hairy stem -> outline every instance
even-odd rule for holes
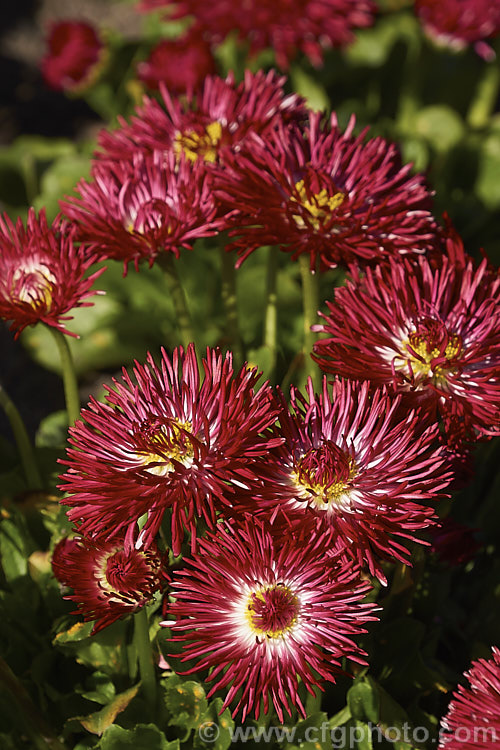
[[[264,345],[270,353],[270,361],[268,375],[273,380],[276,366],[277,348],[277,276],[278,260],[277,249],[274,247],[268,247],[268,253],[266,275],[266,304],[264,324],[264,336],[263,334]]]
[[[146,607],[142,607],[134,616],[134,626],[135,630],[134,635],[137,650],[142,687],[145,698],[154,710],[156,703],[156,679],[151,642],[149,636],[149,625]]]
[[[72,426],[79,417],[80,413],[80,404],[76,374],[73,359],[66,335],[54,327],[48,326],[56,342],[59,353],[62,369],[63,381],[68,421],[69,426]]]
[[[318,300],[319,294],[317,273],[313,273],[310,269],[310,260],[308,254],[301,254],[299,257],[299,262],[302,284],[304,331],[304,342],[303,346],[305,373],[306,377],[311,376],[313,383],[315,392],[319,392],[321,382],[320,373],[318,368],[310,356],[316,339],[315,333],[311,330],[311,326],[316,322],[318,309],[319,305]]]
[[[243,350],[238,320],[236,277],[236,271],[234,264],[233,256],[221,248],[222,272],[222,298],[225,312],[226,332],[233,355],[235,369],[239,368],[243,362]]]
[[[173,304],[182,345],[186,349],[189,344],[195,341],[194,332],[191,316],[188,306],[186,297],[177,269],[175,257],[170,253],[166,252],[159,255],[159,262],[162,269],[163,269]]]
[[[0,405],[4,410],[10,424],[21,459],[26,479],[30,489],[38,489],[42,487],[42,482],[30,440],[25,426],[21,416],[17,408],[3,387],[0,382]]]

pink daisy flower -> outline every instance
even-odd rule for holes
[[[449,484],[450,475],[443,467],[445,460],[436,442],[437,429],[423,427],[420,413],[401,411],[399,398],[393,399],[383,388],[370,393],[368,385],[336,380],[330,390],[325,377],[321,396],[315,396],[310,380],[306,397],[293,388],[290,410],[283,399],[276,430],[284,441],[257,463],[257,474],[262,481],[236,496],[233,513],[250,512],[270,518],[274,523],[295,528],[320,521],[334,529],[337,544],[346,548],[346,553],[385,583],[381,560],[394,559],[409,563],[410,554],[402,542],[406,540],[421,541],[414,534],[433,523],[434,511],[428,504]]]
[[[189,96],[181,100],[172,96],[165,86],[161,85],[162,102],[147,98],[129,123],[122,118],[118,129],[111,132],[103,130],[99,138],[100,151],[95,155],[100,159],[120,160],[141,150],[174,151],[176,155],[183,153],[189,161],[200,161],[208,168],[223,156],[224,147],[237,148],[249,132],[264,133],[275,127],[276,123],[283,119],[287,121],[304,118],[305,110],[304,100],[296,94],[285,95],[284,89],[285,77],[280,77],[273,71],[266,73],[259,71],[254,74],[247,70],[243,81],[237,86],[231,73],[226,79],[215,76],[207,76],[196,98]]]
[[[89,296],[100,292],[91,291],[92,284],[104,269],[85,275],[96,258],[74,244],[74,228],[58,218],[49,227],[43,209],[37,219],[34,209],[30,209],[25,227],[20,217],[15,224],[5,213],[0,219],[0,317],[10,322],[10,327],[17,337],[26,326],[42,322],[67,334],[74,336],[64,325],[72,316],[68,314],[75,307],[89,306],[93,303],[83,301]]]
[[[464,674],[471,687],[459,685],[449,705],[447,713],[441,722],[439,750],[494,750],[500,741],[500,649],[493,646],[491,659],[482,658],[472,663],[470,670]]]
[[[500,434],[500,326],[499,273],[490,267],[485,258],[478,266],[465,254],[459,236],[451,232],[439,268],[422,256],[413,264],[409,260],[391,261],[386,265],[367,270],[363,277],[356,270],[346,286],[336,290],[334,302],[327,302],[328,314],[320,314],[325,323],[314,327],[327,336],[315,342],[313,357],[324,371],[348,378],[371,381],[374,386],[386,385],[393,393],[402,393],[408,407],[421,404],[434,419],[436,412],[443,419],[449,441],[454,445],[478,437]]]
[[[236,701],[233,715],[242,710],[242,721],[252,711],[258,718],[262,699],[264,714],[272,703],[282,723],[284,712],[290,714],[293,705],[305,716],[299,690],[299,682],[310,692],[324,680],[335,681],[335,675],[341,673],[341,658],[346,657],[361,663],[364,654],[352,639],[365,631],[363,626],[368,621],[376,619],[373,614],[374,605],[361,602],[370,585],[360,582],[358,571],[338,556],[324,554],[333,541],[331,532],[318,529],[299,530],[292,538],[273,534],[272,528],[248,518],[239,526],[219,525],[216,532],[201,540],[196,556],[184,562],[187,568],[175,574],[171,591],[174,601],[169,610],[174,622],[167,620],[163,624],[171,627],[174,641],[184,643],[184,659],[197,659],[197,664],[189,673],[210,669],[208,680],[214,683],[208,695],[220,689],[227,690],[223,708]]]
[[[150,602],[156,593],[164,587],[166,576],[163,570],[166,561],[153,545],[146,551],[123,546],[123,540],[116,539],[100,542],[94,540],[77,537],[73,539],[65,538],[55,546],[52,561],[53,573],[62,585],[72,588],[74,593],[63,597],[78,604],[78,609],[73,613],[83,615],[85,621],[95,620],[93,634],[123,617],[136,611]]]
[[[327,123],[322,123],[320,112],[310,114],[309,127],[280,127],[275,134],[264,139],[255,134],[249,137],[240,151],[226,154],[224,168],[216,177],[217,196],[223,208],[230,213],[231,234],[239,237],[230,247],[236,247],[241,257],[239,264],[256,248],[265,245],[277,245],[295,258],[304,253],[310,254],[312,270],[318,257],[323,267],[332,267],[359,259],[365,262],[378,261],[392,255],[423,253],[435,245],[436,224],[430,212],[432,200],[421,175],[410,175],[411,165],[402,166],[398,148],[379,137],[366,140],[366,130],[356,137],[353,133],[355,121],[353,116],[345,132],[340,131],[335,114]]]
[[[220,222],[215,221],[216,207],[208,180],[200,164],[193,164],[184,158],[179,159],[172,153],[166,155],[155,151],[152,155],[135,154],[132,164],[124,161],[116,163],[95,163],[92,171],[93,181],[81,180],[77,187],[81,197],[69,197],[61,203],[62,209],[78,226],[78,237],[87,243],[103,257],[123,260],[126,270],[128,263],[133,263],[137,271],[140,260],[146,260],[152,266],[159,253],[170,252],[179,257],[181,247],[191,249],[195,239],[215,235]]]
[[[202,361],[204,378],[200,381],[194,346],[190,345],[185,354],[181,348],[174,350],[171,361],[163,350],[159,367],[150,354],[146,365],[137,364],[131,377],[124,369],[123,382],[115,382],[103,403],[92,400],[70,432],[70,443],[75,447],[68,449],[68,471],[62,478],[66,483],[62,488],[71,494],[63,501],[70,509],[67,516],[78,525],[79,533],[105,538],[124,532],[128,544],[133,539],[138,518],[148,514],[138,542],[148,547],[157,533],[166,510],[171,509],[172,548],[175,555],[179,555],[186,528],[195,542],[197,518],[213,526],[216,506],[228,504],[236,489],[253,479],[252,460],[265,453],[278,439],[265,432],[275,422],[276,410],[270,387],[265,383],[257,392],[255,386],[260,374],[245,367],[235,374],[230,353],[224,357],[216,351],[207,350],[207,358]]]
[[[194,17],[199,25],[208,32],[216,43],[222,41],[227,35],[236,30],[240,42],[249,44],[251,56],[267,48],[273,49],[278,67],[286,70],[299,51],[305,54],[314,65],[321,66],[324,48],[345,46],[354,40],[353,29],[370,26],[373,22],[376,5],[370,0],[295,0],[292,4],[287,0],[276,0],[271,3],[266,0],[249,0],[243,5],[236,5],[228,0],[214,0],[209,4],[196,0],[143,0],[139,6],[143,11],[164,7],[173,11],[168,17],[175,18]]]
[[[463,50],[470,45],[474,45],[475,51],[483,58],[490,61],[495,60],[495,52],[485,40],[495,37],[500,33],[500,7],[498,3],[487,0],[441,0],[437,2],[433,0],[415,0],[415,11],[429,37],[438,44],[459,51]]]
[[[47,40],[48,51],[41,61],[41,70],[44,80],[50,88],[57,90],[66,90],[74,92],[82,91],[92,85],[102,68],[104,59],[106,55],[106,49],[95,28],[90,24],[79,21],[70,21],[66,20],[51,24]]]

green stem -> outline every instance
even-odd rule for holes
[[[56,342],[59,353],[61,363],[68,422],[70,428],[80,416],[80,404],[77,381],[73,359],[66,335],[52,326],[48,326]]]
[[[299,255],[299,262],[302,284],[304,331],[304,343],[303,347],[305,371],[306,377],[311,376],[315,392],[319,392],[321,383],[320,373],[316,365],[310,356],[316,337],[315,333],[311,330],[311,326],[316,322],[317,318],[319,303],[318,302],[319,293],[318,288],[318,276],[317,272],[313,274],[310,269],[310,257],[306,254]]]
[[[234,264],[233,255],[226,252],[224,248],[220,249],[222,265],[222,298],[225,312],[226,330],[230,347],[232,350],[235,369],[240,367],[243,362],[243,350],[238,320],[236,277],[236,270]]]
[[[40,489],[43,485],[29,437],[20,413],[1,384],[0,385],[0,405],[4,410],[11,426],[22,463],[27,482],[30,489]]]
[[[278,255],[275,247],[268,247],[268,254],[266,276],[266,305],[264,325],[264,345],[268,350],[270,354],[270,362],[268,374],[270,379],[273,379],[276,365],[277,351],[277,283]]]
[[[480,129],[486,127],[494,110],[500,87],[500,67],[496,61],[485,65],[485,72],[478,84],[474,97],[470,105],[467,115],[467,121],[470,127],[474,129]]]
[[[174,308],[177,324],[179,328],[181,342],[185,350],[189,344],[195,341],[192,322],[185,293],[179,277],[176,264],[176,260],[172,253],[166,252],[159,255],[159,263],[164,272]]]
[[[142,607],[134,616],[134,622],[135,630],[134,637],[137,650],[142,687],[146,700],[154,710],[156,703],[156,678],[151,643],[149,635],[149,625],[146,607]]]
[[[24,733],[30,736],[34,750],[66,750],[66,746],[55,737],[50,727],[46,724],[45,720],[22,684],[6,662],[0,656],[0,686],[4,686],[15,701],[19,713],[16,717]]]

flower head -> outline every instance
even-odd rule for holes
[[[225,80],[217,76],[207,76],[197,96],[189,95],[181,100],[172,96],[165,86],[160,85],[163,103],[145,97],[143,105],[129,123],[121,119],[119,128],[112,132],[102,131],[99,138],[100,151],[95,155],[102,160],[120,160],[139,151],[172,151],[177,155],[183,154],[190,162],[198,161],[208,168],[223,158],[226,149],[239,147],[249,132],[265,133],[274,128],[278,122],[304,118],[305,108],[303,99],[296,94],[286,95],[284,91],[285,77],[280,77],[273,71],[266,73],[259,71],[254,74],[247,70],[243,81],[237,86],[231,74]]]
[[[493,38],[500,33],[500,8],[498,4],[489,0],[441,0],[437,2],[433,0],[415,0],[415,10],[427,34],[438,44],[460,51],[473,44],[477,53],[484,58],[491,61],[495,58],[495,53],[485,40]]]
[[[249,43],[251,56],[267,48],[273,49],[278,67],[286,70],[299,51],[305,54],[314,65],[321,66],[324,48],[344,47],[354,39],[353,29],[369,26],[373,21],[376,5],[370,0],[294,0],[293,4],[286,0],[247,0],[243,6],[235,5],[228,0],[214,0],[210,4],[199,0],[143,0],[140,6],[143,10],[173,7],[172,18],[194,17],[199,25],[217,42],[221,42],[227,35],[236,30],[240,42]]]
[[[439,750],[495,750],[500,740],[500,649],[493,646],[491,659],[482,658],[472,663],[470,670],[464,674],[471,687],[459,686],[453,695],[446,714],[441,723]]]
[[[171,361],[164,351],[158,367],[150,354],[146,365],[137,364],[132,377],[124,370],[123,381],[110,388],[105,403],[93,401],[82,412],[82,419],[70,430],[69,471],[63,476],[69,496],[63,501],[70,507],[69,518],[78,524],[80,533],[101,538],[125,531],[128,541],[133,537],[138,519],[146,513],[147,518],[139,541],[147,547],[155,537],[167,509],[171,509],[172,547],[175,555],[179,554],[185,528],[191,532],[193,543],[196,536],[196,519],[202,519],[211,526],[215,521],[215,506],[228,504],[236,488],[253,477],[251,461],[277,442],[265,432],[275,422],[276,410],[269,385],[253,390],[260,374],[255,370],[243,369],[234,374],[231,356],[209,350],[203,364],[204,378],[201,383],[194,348],[191,344],[185,354],[181,348],[174,351]]]
[[[74,228],[67,223],[58,219],[49,227],[43,210],[37,218],[33,209],[29,210],[26,227],[20,218],[14,225],[7,215],[0,217],[0,317],[10,322],[10,326],[17,336],[27,326],[42,322],[72,336],[65,326],[65,321],[72,318],[68,314],[73,308],[92,304],[83,300],[93,293],[90,288],[102,269],[86,277],[86,272],[94,261],[93,257],[74,244]]]
[[[214,221],[216,209],[213,197],[205,174],[199,165],[190,163],[186,158],[177,159],[172,152],[166,156],[159,151],[149,155],[136,154],[132,163],[122,161],[117,163],[97,162],[93,167],[91,183],[83,180],[78,184],[79,197],[69,197],[61,204],[64,212],[77,224],[79,238],[85,241],[103,257],[124,260],[125,267],[132,261],[137,271],[140,260],[145,260],[152,265],[160,252],[171,252],[178,258],[181,247],[190,249],[195,238],[215,235],[218,224]]]
[[[56,90],[82,91],[93,83],[101,68],[105,54],[105,48],[94,27],[87,23],[79,21],[61,21],[51,25],[47,42],[49,50],[41,62],[41,71],[47,85]]]
[[[368,270],[362,278],[357,272],[345,287],[337,289],[334,302],[327,302],[329,312],[316,328],[328,335],[315,343],[313,356],[325,372],[336,373],[343,377],[370,381],[375,386],[385,385],[394,392],[403,394],[407,405],[423,405],[431,416],[437,411],[443,420],[448,438],[453,443],[460,444],[477,436],[488,436],[500,433],[500,356],[500,274],[490,267],[485,259],[476,267],[472,259],[465,255],[460,239],[453,233],[449,236],[447,250],[438,266],[421,256],[414,264],[408,260],[390,261],[387,265]]]
[[[415,540],[415,533],[433,523],[434,509],[428,505],[449,482],[450,474],[443,470],[444,458],[434,444],[437,430],[423,428],[420,416],[416,412],[407,413],[400,410],[400,400],[392,398],[382,388],[371,394],[367,385],[336,380],[330,391],[325,377],[321,396],[316,396],[309,381],[307,398],[293,388],[290,410],[283,399],[276,430],[284,440],[257,464],[257,474],[263,480],[239,494],[235,501],[235,513],[244,511],[269,518],[282,526],[296,528],[320,521],[335,531],[336,547],[344,546],[348,555],[385,583],[380,560],[395,559],[408,562],[409,552],[402,542],[408,539]]]
[[[214,684],[209,695],[220,689],[227,689],[224,707],[237,700],[234,715],[241,709],[243,721],[251,711],[258,717],[262,698],[264,714],[273,703],[281,723],[293,704],[305,715],[298,689],[300,680],[309,692],[323,680],[334,681],[344,656],[360,662],[363,653],[352,639],[364,631],[363,625],[372,618],[373,605],[361,602],[370,585],[360,583],[357,570],[337,556],[324,554],[332,543],[332,533],[320,528],[301,530],[289,538],[274,534],[272,528],[247,518],[239,526],[219,525],[216,533],[200,540],[198,553],[190,560],[184,560],[186,568],[176,574],[172,586],[173,603],[169,609],[174,622],[163,623],[172,627],[173,641],[184,642],[184,658],[199,660],[193,671],[211,669],[209,678]]]
[[[78,604],[78,608],[75,613],[83,614],[85,621],[95,620],[93,631],[95,633],[122,617],[132,613],[149,603],[157,592],[165,585],[164,558],[153,545],[147,550],[125,547],[123,541],[117,538],[99,542],[94,540],[77,537],[73,539],[66,538],[59,542],[53,553],[52,564],[54,575],[63,585],[73,589],[73,593],[64,597]]]
[[[328,123],[322,123],[320,113],[311,113],[308,127],[281,127],[264,139],[253,133],[238,152],[226,154],[224,168],[216,177],[218,199],[230,216],[231,234],[239,237],[233,244],[241,255],[240,263],[256,248],[263,245],[277,245],[296,256],[308,253],[314,270],[317,257],[324,268],[359,260],[375,262],[392,255],[421,253],[435,245],[436,224],[430,212],[431,198],[421,175],[410,175],[410,165],[402,166],[397,148],[378,137],[365,140],[366,130],[357,136],[353,135],[354,117],[344,133],[340,130],[335,114]]]
[[[211,51],[211,47],[198,27],[194,27],[186,32],[182,37],[174,40],[162,40],[151,50],[148,59],[138,64],[137,69],[138,78],[150,88],[157,90],[162,82],[171,93],[191,95],[200,88],[206,76],[215,74],[215,61]]]

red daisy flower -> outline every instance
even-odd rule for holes
[[[61,21],[53,24],[50,28],[47,41],[48,51],[41,63],[41,71],[44,79],[49,87],[56,90],[81,91],[92,85],[102,67],[106,51],[104,45],[93,26],[87,23],[78,21]]]
[[[78,226],[78,236],[103,256],[123,260],[126,268],[131,261],[138,271],[139,260],[147,260],[151,267],[160,252],[171,252],[178,258],[181,247],[191,249],[195,239],[216,234],[219,222],[214,221],[216,209],[210,185],[200,164],[192,164],[185,158],[178,158],[173,154],[155,152],[151,155],[136,154],[132,162],[94,163],[92,183],[81,179],[77,187],[81,197],[69,197],[61,203],[62,209]]]
[[[336,290],[334,303],[327,302],[329,313],[323,316],[325,323],[314,327],[328,336],[315,343],[313,357],[324,371],[359,380],[370,380],[374,386],[386,384],[394,392],[404,394],[407,405],[422,404],[434,418],[436,410],[443,418],[449,442],[459,444],[468,439],[500,434],[500,302],[499,298],[500,276],[484,259],[477,268],[464,251],[458,235],[450,234],[447,251],[437,269],[423,256],[412,264],[408,260],[394,261],[366,272],[364,278],[354,271],[352,280],[344,287]]]
[[[138,64],[137,69],[138,78],[150,88],[157,89],[162,82],[172,93],[193,95],[201,86],[207,75],[215,74],[215,61],[209,44],[198,27],[193,27],[178,39],[163,40],[152,49],[147,60]]]
[[[370,393],[368,385],[336,380],[330,393],[325,377],[322,396],[315,396],[309,380],[307,399],[293,388],[290,411],[283,398],[276,431],[285,440],[257,463],[256,472],[263,480],[235,498],[235,513],[245,511],[268,517],[274,522],[295,528],[320,520],[334,529],[338,543],[344,545],[349,555],[385,583],[380,561],[393,558],[408,563],[409,553],[400,540],[417,540],[414,533],[433,524],[434,509],[421,503],[436,499],[438,492],[449,484],[451,474],[443,469],[445,459],[434,444],[437,431],[435,427],[422,428],[421,415],[414,412],[406,413],[399,409],[400,401],[389,396],[383,388]]]
[[[495,57],[495,51],[484,41],[500,34],[500,7],[498,3],[487,0],[441,0],[437,2],[433,0],[415,0],[415,10],[427,34],[440,45],[446,46],[459,51],[473,44],[476,51],[484,59],[492,61]]]
[[[96,620],[93,630],[93,634],[121,618],[136,611],[150,602],[156,593],[164,587],[166,576],[164,572],[165,556],[160,554],[153,545],[146,551],[124,546],[123,540],[113,539],[103,542],[77,537],[73,539],[65,538],[55,547],[52,559],[52,567],[55,576],[63,585],[72,588],[74,593],[63,597],[78,604],[78,608],[73,614],[83,614],[85,621]]]
[[[232,74],[225,79],[215,76],[207,76],[201,90],[195,98],[190,96],[181,100],[173,98],[164,86],[160,85],[163,104],[145,97],[144,103],[130,123],[120,118],[120,128],[112,132],[102,131],[99,137],[99,145],[102,150],[95,155],[100,159],[120,160],[141,150],[173,151],[177,154],[182,153],[192,162],[199,160],[207,166],[217,162],[225,146],[238,147],[249,132],[263,133],[273,128],[277,122],[303,118],[306,110],[304,100],[296,94],[286,95],[283,88],[286,79],[271,71],[267,73],[245,71],[244,81],[236,85]]]
[[[446,715],[441,721],[439,750],[494,750],[500,741],[500,649],[493,646],[491,659],[479,659],[471,664],[471,668],[465,675],[471,687],[458,686],[454,694]]]
[[[69,470],[62,478],[68,483],[63,488],[71,494],[64,501],[71,509],[67,515],[79,525],[79,534],[103,537],[126,531],[127,540],[132,539],[137,519],[148,514],[139,540],[147,547],[155,537],[167,508],[171,508],[172,545],[174,554],[179,555],[185,527],[191,532],[194,544],[197,517],[212,525],[215,519],[215,505],[228,503],[236,488],[253,478],[252,459],[265,453],[278,440],[262,432],[275,422],[277,410],[267,383],[256,392],[254,388],[260,374],[244,367],[235,375],[232,365],[232,356],[209,350],[203,363],[204,379],[200,382],[194,346],[190,345],[186,353],[180,348],[174,351],[171,361],[163,350],[161,365],[157,366],[150,354],[146,365],[136,364],[133,378],[124,370],[123,381],[110,388],[105,404],[92,400],[79,421],[70,429]]]
[[[92,284],[104,269],[95,272],[89,276],[84,276],[95,258],[74,245],[74,228],[58,218],[49,226],[43,209],[37,219],[33,209],[29,209],[26,228],[19,217],[15,225],[5,213],[0,219],[0,317],[10,322],[10,327],[17,337],[26,326],[42,322],[70,335],[75,335],[66,329],[64,321],[70,320],[72,316],[67,314],[75,307],[88,306],[93,303],[83,301],[87,296],[100,293],[91,291]]]
[[[332,115],[330,122],[322,124],[320,112],[310,114],[309,127],[281,127],[275,134],[264,139],[254,133],[237,153],[226,153],[224,166],[216,180],[217,196],[225,210],[233,212],[231,218],[232,234],[239,237],[233,244],[241,255],[240,263],[256,248],[263,245],[277,245],[297,256],[307,252],[311,257],[311,269],[315,268],[318,256],[323,267],[333,267],[359,258],[365,261],[377,261],[392,254],[421,253],[435,245],[436,224],[430,212],[431,196],[421,175],[409,175],[411,165],[402,166],[397,148],[379,137],[365,140],[366,130],[357,136],[353,136],[354,116],[343,134],[338,126],[336,116]]]
[[[370,585],[360,582],[358,571],[339,557],[325,555],[325,549],[332,544],[332,533],[321,529],[298,530],[293,537],[285,538],[253,519],[245,519],[240,526],[218,526],[217,533],[200,540],[197,555],[190,560],[184,560],[187,568],[176,573],[172,586],[173,603],[169,612],[176,622],[164,621],[173,630],[173,640],[184,643],[184,659],[198,659],[197,665],[187,673],[210,668],[208,680],[215,682],[208,695],[220,689],[228,689],[223,708],[237,700],[233,715],[242,709],[242,721],[252,711],[259,717],[261,698],[265,714],[272,702],[282,723],[284,710],[290,715],[292,704],[305,716],[304,708],[299,695],[299,681],[311,694],[321,680],[335,681],[343,656],[362,663],[364,654],[352,639],[365,631],[362,625],[373,619],[374,605],[361,602]]]
[[[236,30],[240,42],[249,43],[251,56],[267,48],[274,49],[277,66],[286,70],[299,51],[305,54],[314,66],[322,65],[324,48],[345,46],[354,40],[353,29],[370,26],[373,22],[376,5],[370,0],[296,0],[292,3],[287,0],[276,0],[271,3],[267,0],[248,0],[242,5],[236,5],[228,0],[218,0],[208,3],[197,0],[143,0],[140,5],[141,10],[155,9],[159,7],[174,8],[169,18],[195,17],[197,23],[210,34],[215,42],[221,42],[227,35]]]

